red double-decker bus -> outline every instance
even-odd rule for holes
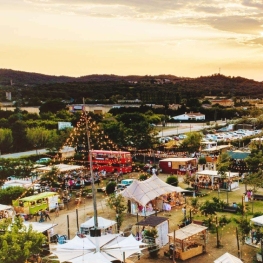
[[[93,170],[101,171],[104,170],[109,173],[119,172],[126,173],[132,172],[132,157],[130,152],[122,151],[97,150],[91,150],[90,153],[92,157],[92,160]]]

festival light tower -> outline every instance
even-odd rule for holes
[[[93,165],[92,160],[92,154],[90,153],[91,149],[89,131],[89,127],[88,123],[87,114],[85,108],[84,97],[83,99],[83,109],[85,113],[86,134],[87,138],[88,149],[89,163],[91,176],[92,194],[93,203],[94,215],[94,227],[93,232],[91,229],[91,235],[95,236],[99,236],[101,235],[101,231],[98,228],[98,219],[97,210],[96,195],[96,191],[94,181]]]

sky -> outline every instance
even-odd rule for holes
[[[170,74],[180,77],[193,77],[206,76],[219,73],[228,76],[239,76],[263,82],[263,0],[0,0],[0,68],[4,68],[53,75],[81,76],[93,74],[144,75]]]

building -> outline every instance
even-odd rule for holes
[[[218,104],[219,105],[226,107],[230,107],[234,106],[234,101],[230,99],[213,99],[215,100],[210,100],[211,104],[214,105]]]
[[[190,112],[191,113],[187,113],[180,115],[172,117],[172,119],[182,121],[194,120],[193,121],[205,120],[205,115],[200,113],[196,113]]]

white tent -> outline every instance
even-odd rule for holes
[[[221,256],[214,261],[214,263],[243,263],[243,261],[242,261],[238,258],[232,255],[227,252]]]
[[[31,224],[33,230],[39,232],[41,232],[42,233],[51,229],[58,225],[59,224],[46,223],[42,222],[44,223],[34,222],[23,222],[24,226],[28,229]]]
[[[144,206],[152,200],[162,195],[174,192],[185,192],[188,190],[185,190],[180,187],[175,187],[171,185],[166,183],[160,179],[156,175],[152,175],[150,178],[144,181],[133,181],[133,183],[120,193],[123,196],[128,199],[131,199]]]
[[[107,262],[112,261],[117,259],[122,261],[124,253],[125,251],[125,259],[135,253],[141,253],[142,247],[140,246],[145,245],[141,241],[137,241],[131,234],[129,237],[124,237],[119,234],[109,234],[96,237],[92,237],[88,235],[84,237],[75,237],[71,240],[64,244],[58,244],[54,250],[51,252],[56,255],[59,259],[62,262],[66,261],[75,263],[82,262],[100,262]],[[95,261],[90,261],[91,257]]]
[[[99,252],[92,254],[87,254],[76,258],[69,261],[69,262],[74,263],[84,263],[82,262],[89,263],[111,263],[111,259],[110,261],[105,255],[105,253],[102,253]],[[116,260],[114,257],[113,260]]]
[[[255,217],[250,219],[250,221],[254,224],[258,226],[263,226],[263,215],[261,216]]]
[[[48,166],[37,168],[36,171],[41,172],[48,172],[52,170],[52,168],[54,168],[58,169],[59,172],[64,172],[77,170],[84,169],[84,166],[75,165],[59,164],[58,165]]]
[[[110,227],[116,224],[116,221],[110,220],[100,217],[96,218],[98,219],[98,227],[99,229],[103,229],[103,228],[105,229]],[[94,227],[94,217],[91,218],[85,222],[80,225],[81,228],[90,228]]]

